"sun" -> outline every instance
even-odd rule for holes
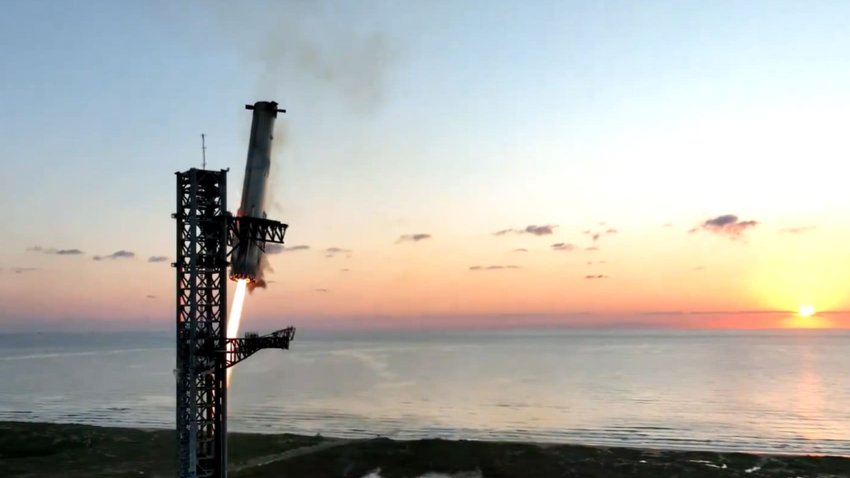
[[[816,315],[817,311],[813,305],[800,305],[796,314],[791,314],[781,322],[781,327],[800,329],[819,329],[832,328],[833,324],[828,318]]]

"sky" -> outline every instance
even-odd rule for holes
[[[237,210],[251,119],[244,104],[275,99],[288,111],[277,122],[269,216],[290,224],[285,251],[271,256],[270,285],[247,298],[245,325],[258,330],[292,323],[301,328],[517,327],[550,325],[728,328],[850,325],[850,224],[850,195],[845,193],[850,72],[850,3],[842,1],[665,2],[349,1],[146,2],[9,0],[0,2],[0,202],[6,211],[0,229],[0,330],[115,329],[168,329],[174,322],[175,172],[201,166],[200,133],[206,134],[208,168],[230,168],[230,210]],[[821,312],[808,320],[793,314],[806,303]]]

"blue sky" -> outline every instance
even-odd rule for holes
[[[278,289],[255,299],[260,316],[294,302],[306,304],[290,312],[318,316],[414,311],[441,314],[452,308],[423,309],[422,300],[454,304],[446,282],[476,298],[470,314],[505,310],[553,313],[598,307],[596,303],[558,301],[559,291],[531,292],[507,302],[489,299],[511,289],[577,279],[582,290],[584,274],[545,256],[549,242],[577,241],[583,230],[603,221],[627,232],[611,250],[612,279],[638,273],[645,256],[660,257],[670,271],[657,273],[658,290],[679,279],[672,271],[719,260],[716,281],[729,274],[766,274],[759,264],[790,254],[785,244],[766,233],[789,227],[818,227],[794,251],[828,251],[797,267],[820,271],[842,253],[850,205],[837,164],[847,159],[846,125],[850,5],[845,2],[239,2],[61,2],[4,1],[0,18],[0,162],[0,203],[7,205],[0,262],[0,293],[9,317],[57,320],[65,315],[21,297],[38,290],[47,273],[63,292],[45,300],[73,303],[71,315],[85,317],[87,295],[78,285],[80,273],[101,282],[115,302],[97,302],[116,316],[168,321],[171,271],[143,263],[149,255],[173,255],[173,172],[200,164],[199,134],[207,133],[210,167],[232,168],[230,206],[237,204],[250,118],[242,105],[261,99],[275,99],[290,111],[278,125],[273,215],[291,223],[290,244],[353,248],[357,267],[330,266],[323,256],[280,259],[279,271],[300,268]],[[559,224],[562,236],[536,245],[545,250],[514,276],[496,284],[469,277],[467,265],[505,262],[505,244],[493,242],[492,230],[546,223]],[[700,247],[686,231],[706,220],[729,212],[761,223],[749,245],[723,241]],[[130,249],[140,259],[121,268],[94,264],[86,258],[54,258],[25,251],[32,246],[79,248],[92,255]],[[694,308],[733,306],[760,308],[779,305],[726,293],[693,300]],[[394,244],[398,235],[430,233],[435,241],[402,250]],[[659,249],[658,226],[673,222],[681,236]],[[655,295],[641,289],[641,300],[624,301],[624,311],[651,307]],[[339,270],[375,268],[370,278],[339,279]],[[122,307],[143,283],[156,298]],[[728,263],[704,251],[716,247],[739,260]],[[9,269],[31,266],[41,270],[23,279]],[[120,273],[136,275],[138,283],[115,285]],[[339,292],[331,298],[312,299],[319,288]],[[660,299],[655,310],[673,305]]]

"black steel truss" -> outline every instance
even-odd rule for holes
[[[295,331],[295,327],[288,327],[263,336],[253,333],[246,333],[243,338],[227,338],[226,361],[226,367],[230,367],[242,361],[260,350],[269,348],[284,349],[289,349],[289,344],[294,337]]]
[[[226,171],[211,171],[192,169],[183,173],[177,173],[177,212],[173,215],[177,222],[177,255],[175,263],[177,279],[176,362],[176,415],[179,476],[196,478],[223,477],[226,469],[226,385],[226,369],[224,361],[205,353],[208,347],[224,348],[226,343],[227,267],[226,255],[227,233],[224,220],[226,203]]]
[[[176,300],[176,417],[178,448],[178,477],[183,478],[225,478],[227,469],[227,394],[226,369],[264,348],[288,349],[294,334],[292,327],[263,336],[248,334],[243,338],[227,339],[227,266],[228,246],[234,246],[244,241],[255,241],[264,250],[264,243],[282,243],[287,225],[272,220],[243,217],[234,219],[226,210],[226,170],[216,171],[191,169],[177,175],[177,211],[173,216],[177,221],[177,255],[175,263],[177,281]]]
[[[244,216],[237,217],[227,216],[227,240],[232,252],[240,243],[255,242],[262,251],[265,252],[265,243],[272,243],[283,244],[285,235],[288,225],[274,220]]]

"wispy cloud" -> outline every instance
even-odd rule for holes
[[[303,245],[285,246],[281,244],[267,244],[265,247],[265,253],[270,255],[284,253],[300,251],[311,249],[309,245]]]
[[[43,248],[40,246],[34,246],[27,248],[27,252],[37,252],[45,254],[56,255],[81,255],[85,253],[79,249],[73,248],[65,249],[47,248]]]
[[[514,265],[490,265],[488,266],[470,266],[468,270],[477,271],[486,271],[512,269],[520,269],[520,266]]]
[[[734,240],[739,238],[747,230],[755,226],[759,223],[753,220],[741,221],[737,216],[730,214],[715,217],[707,220],[697,227],[693,228],[689,232],[693,233],[699,231],[700,229],[717,234],[724,235]]]
[[[594,231],[589,229],[582,232],[586,235],[589,235],[594,242],[598,241],[603,235],[617,234],[619,231],[613,228],[609,228],[601,231]],[[604,226],[604,222],[599,224]]]
[[[517,249],[513,249],[512,252],[528,252],[528,249],[524,248],[515,248]]]
[[[171,259],[165,256],[152,256],[148,258],[148,262],[151,263],[167,262]]]
[[[146,298],[149,299],[156,299],[156,296],[154,295],[147,295]]]
[[[13,273],[18,274],[22,274],[37,271],[41,269],[34,267],[14,267],[10,269]]]
[[[812,231],[816,229],[816,226],[803,226],[801,227],[791,227],[780,229],[780,233],[795,234],[799,234]]]
[[[531,234],[536,236],[551,235],[558,226],[556,225],[529,225],[524,228],[516,229],[506,229],[494,232],[493,235],[500,236],[510,234]]]
[[[603,260],[604,261],[587,261],[586,265],[598,265],[605,264],[608,262]]]
[[[587,275],[586,274],[585,279],[607,279],[608,277],[608,276],[600,274],[596,275]]]
[[[587,251],[598,251],[600,250],[599,247],[595,246],[585,247],[586,252]]]
[[[400,236],[395,243],[410,242],[417,242],[432,238],[431,234],[423,233],[418,233],[414,234],[408,234]]]
[[[350,255],[353,251],[350,249],[346,249],[338,247],[329,247],[324,250],[325,256],[327,258],[331,258],[343,254],[350,258]]]
[[[313,290],[316,292],[325,293],[329,292],[329,289],[323,288],[317,288]]]
[[[134,252],[124,250],[120,250],[105,256],[93,256],[92,260],[99,261],[108,259],[112,260],[121,259],[128,259],[136,257]]]
[[[348,268],[343,268],[339,270],[341,271],[340,272],[346,273],[344,272],[348,272],[351,270]]]
[[[551,248],[556,251],[568,251],[566,252],[572,251],[576,249],[576,245],[569,243],[565,243],[561,242],[559,243],[555,243],[551,245]]]
[[[55,252],[56,255],[82,255],[83,253],[84,252],[78,249],[60,249]]]

